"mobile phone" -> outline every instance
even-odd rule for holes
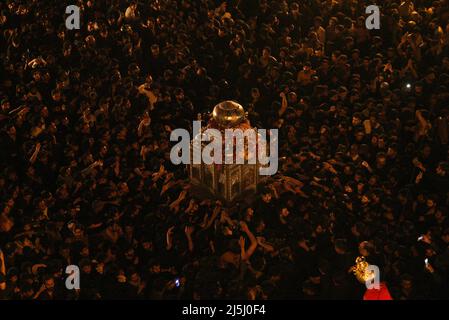
[[[181,279],[177,278],[175,280],[175,285],[176,287],[180,287],[180,280]]]
[[[427,258],[424,260],[426,267],[429,263],[428,258]]]

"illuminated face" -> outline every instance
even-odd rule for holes
[[[372,176],[372,178],[371,176],[368,182],[371,186],[373,186],[377,184],[377,180],[376,177]]]
[[[359,244],[359,249],[358,247],[360,255],[367,257],[369,254],[368,249],[367,251],[366,246],[365,242],[363,242]]]
[[[356,136],[356,140],[360,142],[361,141],[364,139],[364,133],[362,132],[357,132],[355,138]]]
[[[81,251],[81,255],[85,257],[89,256],[89,248],[86,246],[87,247],[83,247]]]
[[[33,289],[29,289],[28,291],[23,292],[23,297],[28,298],[29,298],[34,295],[34,291]]]
[[[387,151],[387,155],[391,157],[395,156],[396,154],[396,150],[390,147],[389,147]]]
[[[8,101],[4,103],[1,105],[2,110],[6,111],[10,109],[10,104]]]
[[[438,166],[436,169],[436,173],[441,176],[444,176],[445,175],[445,171],[443,170],[441,166]]]
[[[135,283],[140,281],[139,275],[137,273],[133,273],[130,278],[131,281]]]
[[[265,48],[262,53],[264,58],[269,58],[270,56],[270,52],[269,50]]]
[[[361,119],[357,117],[352,117],[352,125],[355,126],[360,125],[361,123]]]
[[[55,284],[54,281],[54,279],[52,278],[48,279],[47,279],[44,284],[46,285],[44,286],[48,289],[53,289]]]
[[[75,229],[74,233],[75,237],[81,237],[82,235],[82,230],[78,228],[76,229]]]
[[[161,269],[160,265],[155,265],[151,267],[150,271],[153,273],[160,273],[161,271]]]
[[[444,70],[448,70],[449,68],[449,58],[444,58],[442,64],[443,64],[443,68]]]
[[[385,166],[386,162],[386,158],[384,157],[378,157],[376,161],[378,166],[381,167]]]
[[[369,202],[369,198],[365,195],[363,195],[361,199],[362,204],[368,204]]]
[[[142,245],[145,251],[146,250],[151,250],[152,248],[152,243],[150,242],[144,242]]]
[[[269,203],[271,200],[271,194],[269,193],[265,193],[267,194],[262,195],[262,199],[265,203]]]
[[[415,86],[415,92],[418,93],[422,93],[422,87],[420,86]]]
[[[259,90],[252,90],[251,94],[253,99],[256,99],[260,97],[260,93]]]
[[[158,56],[159,54],[159,47],[157,46],[153,47],[152,46],[151,51],[153,56]]]
[[[82,269],[83,273],[90,274],[92,269],[91,265],[84,265]]]
[[[364,188],[364,184],[362,183],[358,183],[357,185],[357,189],[360,194],[362,192]]]

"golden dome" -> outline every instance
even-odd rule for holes
[[[245,113],[244,109],[241,105],[234,101],[223,101],[215,106],[212,113],[212,117],[219,126],[224,127],[230,128],[235,126],[241,122],[245,119]]]

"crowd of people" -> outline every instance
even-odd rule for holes
[[[0,299],[362,299],[366,287],[357,281],[350,269],[359,255],[380,268],[380,280],[386,284],[394,300],[449,298],[449,151],[448,147],[449,85],[449,4],[447,0],[375,0],[380,9],[380,30],[366,29],[365,0],[229,0],[72,1],[81,8],[80,30],[68,30],[65,25],[65,1],[7,0],[0,3],[1,44],[0,131]],[[176,128],[191,129],[192,120],[211,111],[222,100],[235,100],[243,105],[253,126],[279,129],[280,169],[260,187],[253,205],[238,201],[229,206],[213,199],[201,199],[190,189],[185,166],[170,163],[170,132]],[[65,285],[67,265],[80,267],[80,289],[68,290]]]

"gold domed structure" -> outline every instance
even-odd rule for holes
[[[243,157],[246,161],[250,155],[255,155],[256,163],[234,163],[230,164],[223,162],[219,164],[215,163],[209,164],[202,163],[196,164],[192,162],[188,169],[191,183],[199,190],[207,191],[203,193],[222,200],[228,203],[238,198],[243,198],[243,195],[255,194],[257,185],[260,181],[259,170],[260,165],[257,156],[257,151],[253,154],[245,144]],[[254,130],[255,137],[259,137],[257,129],[252,127],[246,116],[244,108],[238,103],[234,101],[223,101],[216,105],[211,113],[209,118],[199,134],[195,135],[192,141],[192,150],[199,148],[201,153],[206,144],[203,143],[195,145],[194,140],[201,140],[201,137],[207,129],[216,129],[221,133],[223,141],[225,140],[225,129],[232,129],[234,130],[239,129],[243,132],[246,130]],[[235,158],[236,154],[235,144],[231,151]],[[223,155],[227,152],[223,143]],[[247,201],[252,197],[246,197]]]
[[[213,110],[212,114],[212,118],[213,118],[219,127],[229,128],[234,127],[240,123],[245,119],[245,112],[243,107],[239,104],[233,101],[224,101],[216,105]]]

